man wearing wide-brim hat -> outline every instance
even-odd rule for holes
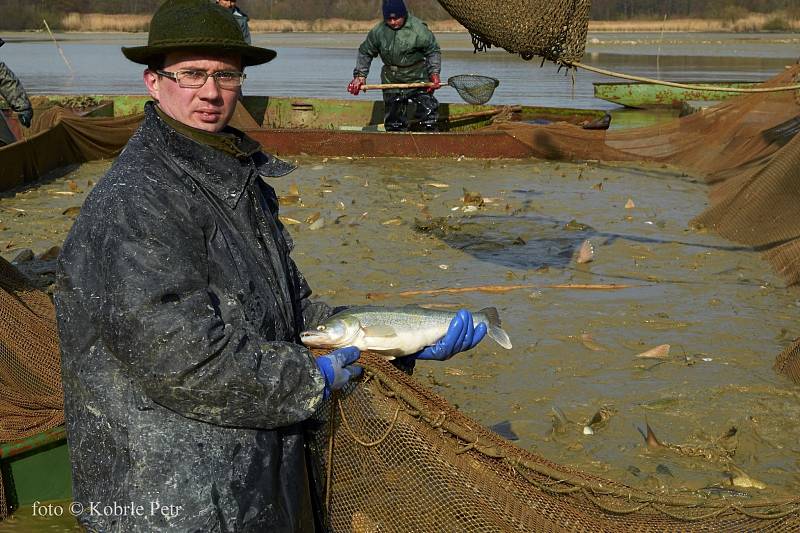
[[[357,348],[345,348],[316,359],[298,341],[300,331],[313,327],[332,312],[326,305],[309,301],[310,289],[289,255],[293,244],[279,220],[276,192],[261,178],[283,176],[294,167],[263,152],[257,142],[227,125],[241,93],[245,67],[266,63],[275,57],[275,51],[248,45],[231,13],[208,0],[167,0],[153,16],[147,46],[122,49],[128,59],[147,66],[143,80],[154,101],[146,105],[143,123],[87,199],[60,253],[56,303],[61,345],[66,419],[73,474],[73,513],[91,531],[312,531],[315,523],[302,425],[329,394],[360,373]]]

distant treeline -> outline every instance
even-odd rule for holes
[[[735,20],[743,17],[750,13],[769,13],[782,12],[789,18],[800,18],[800,7],[797,0],[592,0],[592,20],[621,20],[683,18],[709,18]],[[164,0],[0,0],[0,29],[11,30],[42,28],[42,19],[47,19],[51,27],[60,28],[62,21],[68,13],[151,14]],[[253,19],[313,20],[330,18],[358,20],[378,19],[380,11],[380,0],[239,0],[239,6]],[[436,0],[406,0],[410,10],[417,15],[427,20],[443,20],[451,18]],[[473,2],[494,0],[468,0]]]

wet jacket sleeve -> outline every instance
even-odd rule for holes
[[[5,99],[12,110],[18,113],[32,108],[31,103],[20,81],[8,67],[2,62],[0,62],[0,95]]]
[[[421,35],[422,40],[427,71],[429,76],[433,74],[440,74],[441,70],[441,52],[437,41],[433,33],[423,23],[422,27],[424,28]]]
[[[100,208],[115,218],[94,245],[106,251],[101,282],[105,284],[102,294],[108,295],[101,308],[102,336],[112,352],[138,376],[146,395],[155,402],[187,417],[219,425],[268,429],[300,422],[311,416],[321,400],[324,382],[309,352],[298,344],[256,338],[246,331],[243,314],[232,312],[227,323],[223,320],[220,305],[236,306],[235,300],[208,286],[208,267],[203,230],[185,222],[193,219],[180,196],[143,191],[136,202],[115,198]]]
[[[357,57],[356,66],[353,73],[353,77],[367,77],[371,66],[372,60],[379,55],[380,49],[379,40],[377,36],[377,32],[373,29],[368,34],[366,38],[359,47]]]

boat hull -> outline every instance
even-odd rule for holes
[[[631,108],[648,108],[667,107],[680,108],[687,101],[717,101],[727,99],[740,94],[736,92],[712,90],[688,89],[645,83],[611,82],[613,83],[594,83],[594,96],[601,99]],[[759,84],[760,82],[735,81],[723,82],[693,81],[695,82],[680,82],[689,85],[701,85],[715,87],[750,88]]]

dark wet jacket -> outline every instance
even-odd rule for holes
[[[197,142],[173,130],[148,103],[143,123],[112,167],[88,197],[59,258],[59,290],[55,297],[61,343],[68,439],[73,466],[74,500],[84,505],[81,522],[100,531],[303,531],[314,529],[302,425],[321,403],[324,381],[309,352],[297,343],[299,331],[330,315],[328,306],[309,302],[309,288],[289,255],[293,244],[278,219],[276,194],[260,177],[285,174],[291,166],[252,148],[259,145],[245,137],[237,146],[245,153],[239,158]],[[113,509],[131,503],[144,509],[139,517]],[[92,514],[90,502],[100,502]]]
[[[20,81],[10,69],[2,62],[0,62],[0,94],[6,101],[11,109],[18,113],[26,110],[31,109],[32,105]]]
[[[0,96],[5,99],[11,109],[18,113],[31,109],[31,103],[20,81],[10,69],[2,62],[0,62]],[[5,118],[0,112],[0,146],[12,143],[16,141],[15,137],[7,123]]]
[[[395,31],[382,21],[371,29],[363,43],[359,47],[354,77],[367,77],[372,60],[379,55],[384,63],[381,73],[381,83],[402,83],[427,82],[432,74],[441,72],[441,57],[440,48],[435,37],[424,22],[413,15],[409,14],[403,27]]]

